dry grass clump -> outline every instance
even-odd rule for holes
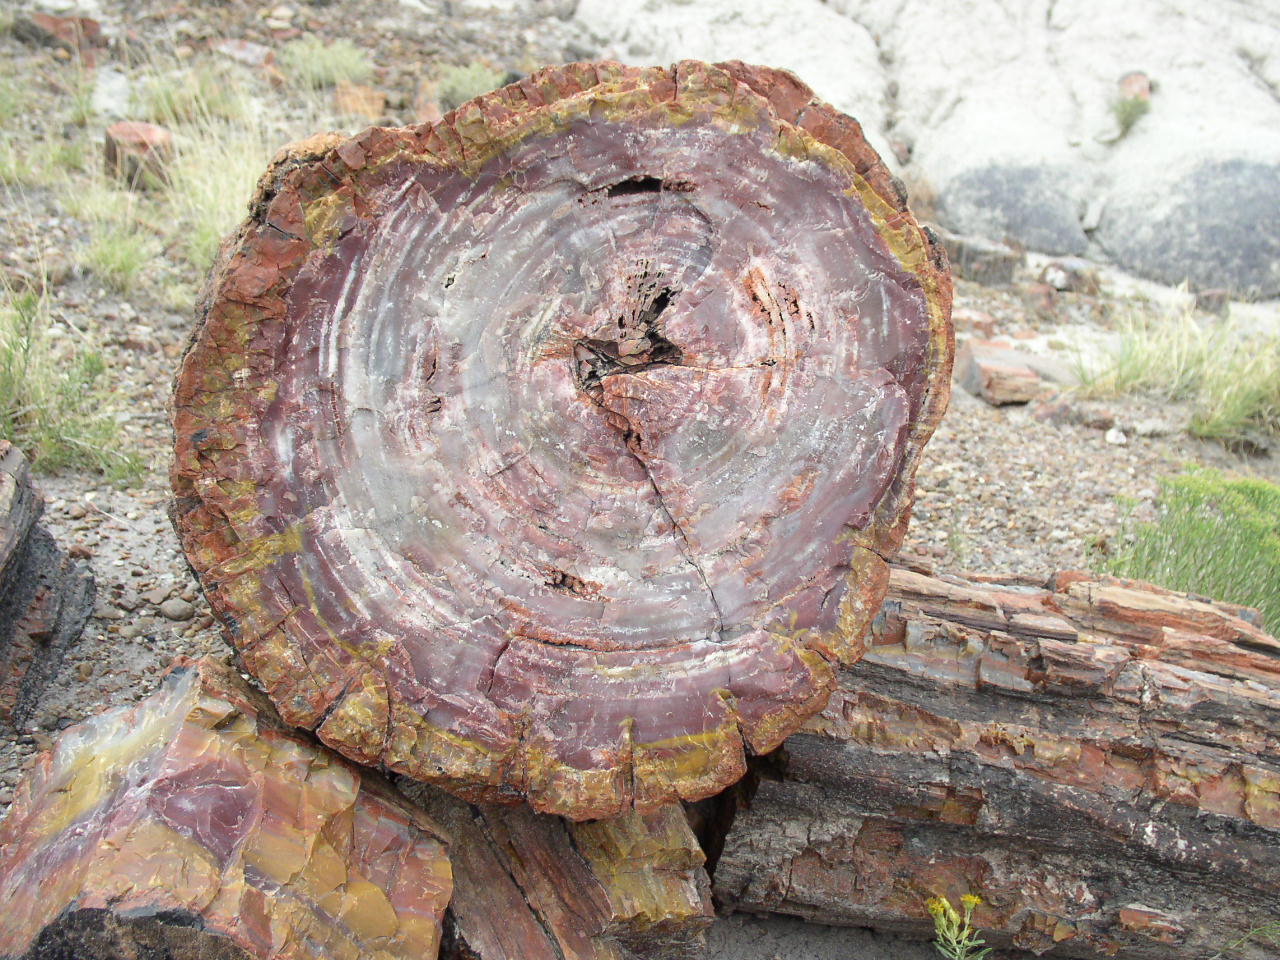
[[[339,39],[328,45],[312,34],[287,43],[280,52],[280,62],[285,74],[303,87],[317,89],[334,86],[340,83],[361,83],[371,75],[372,67],[365,51],[348,39]]]
[[[45,289],[17,291],[6,285],[0,292],[0,435],[25,452],[35,470],[48,471],[72,465],[99,470],[115,481],[135,478],[143,468],[140,459],[119,449],[119,434],[105,377],[107,369],[104,360],[83,335],[66,324],[55,324]]]
[[[1191,410],[1190,433],[1230,444],[1255,444],[1280,435],[1280,337],[1248,335],[1226,322],[1200,322],[1190,308],[1165,317],[1133,309],[1122,317],[1119,326],[1120,338],[1116,350],[1090,363],[1079,363],[1080,393],[1098,398],[1138,392],[1189,404]]]
[[[244,67],[202,61],[185,66],[154,60],[142,69],[135,82],[148,117],[169,127],[174,135],[174,156],[167,162],[168,186],[146,201],[154,207],[153,221],[163,224],[165,233],[197,279],[211,265],[220,243],[245,217],[256,182],[279,147],[290,140],[316,132],[327,125],[316,103],[305,98],[271,114],[263,105],[280,101],[278,92],[267,93],[263,77]]]
[[[137,88],[135,97],[141,118],[166,126],[181,124],[204,124],[216,120],[234,121],[244,117],[249,108],[248,98],[230,70],[212,62],[201,62],[189,67],[151,65]]]
[[[437,81],[437,91],[441,107],[446,111],[454,109],[472,98],[488,92],[502,85],[508,75],[476,60],[463,66],[449,66],[442,70]]]
[[[246,217],[248,202],[277,145],[264,126],[249,117],[239,122],[223,124],[203,124],[187,127],[175,141],[176,151],[170,170],[170,185],[165,201],[176,223],[181,224],[180,243],[184,259],[201,273],[212,263],[222,239]]]

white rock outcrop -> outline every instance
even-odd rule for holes
[[[687,57],[709,60],[742,59],[791,69],[834,105],[858,118],[872,143],[903,178],[934,193],[939,221],[958,232],[976,233],[1050,254],[1088,254],[1162,282],[1228,288],[1240,298],[1280,297],[1280,3],[1245,0],[1017,0],[704,0],[580,1],[573,16],[589,46],[630,63],[666,63]],[[1136,70],[1151,78],[1150,106],[1125,132],[1116,117],[1121,77]]]

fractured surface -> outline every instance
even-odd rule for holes
[[[157,692],[135,707],[107,711],[65,731],[22,783],[0,830],[0,958],[159,956],[267,960],[385,960],[434,958],[440,942],[440,921],[453,889],[450,863],[432,824],[376,777],[365,775],[280,723],[267,702],[229,669],[211,660],[181,663]]]

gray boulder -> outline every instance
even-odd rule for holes
[[[1120,265],[1138,274],[1173,285],[1186,281],[1196,288],[1225,288],[1240,299],[1264,299],[1280,296],[1280,164],[1234,158],[1203,160],[1186,173],[1175,177],[1153,176],[1145,187],[1112,202],[1104,214],[1097,237]]]
[[[952,179],[938,199],[938,212],[943,222],[960,229],[1005,242],[1012,241],[1024,248],[1046,253],[1080,255],[1087,251],[1088,238],[1081,226],[1078,205],[1071,190],[1072,172],[1064,168],[993,163],[967,171]]]

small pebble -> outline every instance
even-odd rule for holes
[[[169,620],[178,621],[190,620],[195,615],[195,608],[191,603],[180,598],[170,598],[159,605],[160,613]]]
[[[172,592],[172,587],[158,587],[141,594],[141,598],[146,602],[154,606],[158,606],[164,603],[169,597]]]

